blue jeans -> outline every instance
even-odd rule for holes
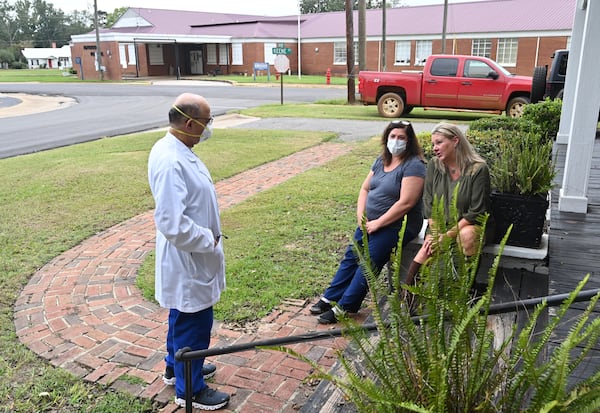
[[[368,291],[368,285],[358,258],[354,250],[354,245],[349,245],[334,277],[330,285],[326,290],[323,296],[328,300],[336,302],[344,310],[348,312],[358,312]],[[399,239],[399,229],[386,227],[368,235],[368,245],[371,261],[375,271],[379,273],[384,266],[389,260],[391,253],[398,243]],[[357,228],[353,239],[362,247],[363,234],[361,228]],[[412,240],[418,233],[411,233],[406,229],[403,240],[403,246]]]
[[[177,397],[184,398],[185,392],[184,363],[175,361],[175,353],[180,349],[188,347],[192,350],[204,350],[209,347],[213,322],[213,308],[211,307],[199,312],[193,313],[187,313],[181,312],[175,309],[170,309],[168,321],[168,329],[166,346],[167,348],[167,355],[165,359],[167,366],[173,366],[176,378],[175,389]],[[193,395],[206,387],[203,377],[202,370],[204,359],[192,360],[192,379]]]

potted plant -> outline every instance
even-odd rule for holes
[[[510,226],[513,225],[507,244],[531,248],[538,248],[545,228],[546,214],[549,203],[549,193],[552,187],[556,172],[555,163],[552,159],[552,141],[537,133],[516,133],[509,138],[499,141],[498,154],[491,166],[491,180],[492,192],[491,197],[492,213],[495,223],[496,235],[494,242],[499,243]]]

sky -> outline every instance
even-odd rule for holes
[[[203,0],[191,2],[187,0],[172,0],[168,1],[160,0],[97,0],[98,10],[111,12],[120,7],[137,7],[181,10],[259,15],[276,16],[298,14],[298,0],[219,0],[215,1]],[[74,10],[86,10],[93,11],[94,5],[93,0],[46,0],[47,3],[52,3],[55,9],[59,9],[66,13],[70,13]],[[401,0],[405,5],[443,4],[444,0]],[[449,3],[463,2],[475,0],[449,0]]]

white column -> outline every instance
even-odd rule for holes
[[[580,61],[586,12],[579,7],[576,7],[570,45],[569,57],[566,76],[559,130],[556,138],[556,142],[562,144],[568,143],[569,131],[572,120],[575,96],[575,87],[577,72],[580,66]]]
[[[559,211],[586,213],[588,204],[587,191],[599,111],[600,107],[600,76],[598,76],[598,63],[600,59],[600,45],[597,40],[600,36],[600,2],[596,0],[577,0],[576,13],[584,13],[582,38],[575,80],[574,101],[572,116],[572,121],[569,127],[568,146],[566,154],[565,168],[559,200]],[[570,53],[568,68],[572,69]],[[575,21],[581,20],[576,16]]]

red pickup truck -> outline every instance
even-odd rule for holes
[[[427,109],[436,109],[468,111],[482,111],[498,113],[505,111],[507,116],[520,117],[524,106],[529,103],[532,83],[531,77],[513,75],[497,63],[487,58],[476,56],[452,55],[432,55],[426,60],[423,72],[393,72],[359,71],[358,90],[362,103],[366,105],[377,104],[379,114],[384,117],[391,118],[407,114],[415,107],[423,107]]]

